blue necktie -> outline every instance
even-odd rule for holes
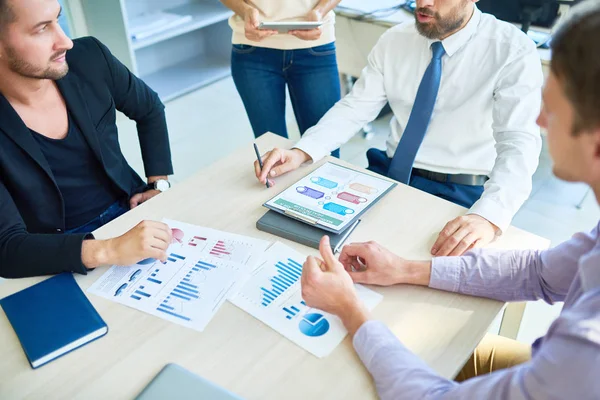
[[[432,60],[425,72],[419,87],[415,101],[406,127],[391,162],[388,174],[389,177],[398,181],[408,184],[409,182],[415,158],[424,138],[428,128],[436,101],[441,79],[442,69],[442,56],[446,53],[441,42],[436,42],[431,45],[433,55]]]

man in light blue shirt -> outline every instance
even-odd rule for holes
[[[441,257],[425,262],[412,262],[404,260],[374,243],[354,244],[345,247],[338,262],[330,251],[328,237],[322,240],[321,252],[324,261],[310,256],[305,264],[302,280],[302,294],[308,305],[338,315],[353,338],[353,344],[360,358],[373,376],[379,395],[384,399],[596,399],[600,397],[600,380],[597,375],[600,370],[600,224],[589,233],[577,234],[570,240],[548,251],[516,251],[476,250],[459,257]],[[564,302],[564,308],[545,336],[537,340],[525,356],[505,338],[502,343],[509,345],[495,349],[507,362],[494,372],[493,359],[483,367],[475,368],[471,364],[478,362],[476,352],[459,376],[465,380],[459,383],[441,377],[401,343],[384,324],[373,320],[356,295],[353,282],[381,285],[407,283],[503,301],[522,301],[542,299],[549,303]],[[600,202],[600,53],[590,48],[590,38],[600,38],[600,0],[587,0],[573,10],[573,15],[554,37],[551,73],[544,91],[544,107],[538,119],[538,124],[547,130],[549,149],[554,161],[554,174],[563,180],[585,182],[591,186]]]

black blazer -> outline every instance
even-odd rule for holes
[[[86,269],[81,260],[82,243],[86,236],[64,234],[65,226],[64,202],[47,161],[29,130],[5,97],[0,94],[0,277],[14,278],[53,274],[69,271],[85,274]],[[73,49],[67,52],[67,60],[70,70],[65,77],[56,82],[73,118],[109,177],[127,196],[144,190],[144,182],[127,163],[120,149],[116,123],[116,109],[137,122],[138,134],[147,177],[173,174],[164,107],[156,93],[134,75],[110,53],[108,49],[96,39],[88,37],[75,40]]]

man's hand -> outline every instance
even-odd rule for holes
[[[449,222],[440,233],[438,238],[433,246],[430,253],[435,256],[459,256],[463,254],[474,247],[478,247],[483,246],[491,242],[496,236],[499,231],[499,228],[481,216],[473,214],[469,214],[457,218]]]
[[[245,35],[247,39],[255,42],[259,42],[268,37],[278,34],[278,31],[274,30],[259,29],[259,14],[258,10],[250,6],[245,13],[244,17],[245,23]]]
[[[317,40],[321,37],[322,31],[321,26],[313,29],[307,30],[290,30],[288,33],[302,40],[308,41],[312,41]],[[322,19],[322,15],[320,11],[316,10],[312,10],[306,17],[306,21],[315,22],[320,22]]]
[[[124,266],[134,264],[145,259],[151,258],[166,262],[167,258],[167,250],[172,240],[172,232],[168,225],[160,222],[148,221],[142,221],[136,226],[121,236],[111,239],[99,241],[93,240],[88,240],[84,241],[82,251],[82,261],[85,266],[89,268],[93,268],[103,265],[119,265]]]
[[[303,151],[298,149],[287,150],[276,148],[262,156],[263,166],[262,171],[257,160],[254,162],[255,172],[257,178],[262,184],[266,184],[268,177],[276,177],[299,168],[304,163],[311,159],[310,156]],[[269,180],[270,185],[275,185],[274,181],[270,179]]]
[[[156,190],[149,190],[142,193],[139,193],[131,197],[130,202],[130,209],[134,209],[134,208],[152,198],[161,193],[160,191]]]
[[[347,245],[343,248],[340,257],[340,261],[354,282],[382,286],[388,286],[403,283],[426,286],[429,284],[431,272],[431,262],[407,261],[374,242],[367,243],[358,243]]]
[[[303,299],[309,307],[313,307],[338,316],[342,321],[351,335],[355,333],[361,325],[369,319],[368,312],[358,297],[352,280],[341,263],[337,261],[331,250],[329,236],[324,236],[321,240],[319,249],[323,260],[310,256],[304,264],[301,282]]]

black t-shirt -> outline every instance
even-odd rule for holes
[[[30,131],[39,144],[41,149],[49,164],[64,200],[65,207],[66,229],[70,230],[84,225],[100,215],[114,203],[124,196],[107,175],[100,162],[96,157],[79,128],[69,114],[69,127],[67,136],[63,139],[59,140],[48,138],[30,129]]]

